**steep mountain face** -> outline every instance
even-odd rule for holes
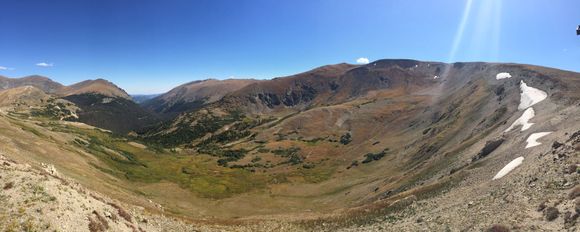
[[[30,76],[19,78],[11,78],[0,76],[0,90],[8,89],[13,88],[25,86],[33,86],[47,93],[55,93],[64,87],[64,86],[59,83],[55,82],[50,79],[46,77],[34,75],[35,76]]]
[[[319,103],[323,104],[327,103],[329,104],[339,102],[345,98],[343,89],[340,88],[346,86],[340,78],[346,75],[347,72],[355,69],[356,65],[344,64],[339,64],[325,66],[303,73],[287,77],[277,78],[271,80],[253,84],[239,90],[226,97],[223,102],[232,104],[232,106],[241,104],[249,108],[255,108],[256,112],[267,111],[276,108],[292,107],[297,108],[303,108],[311,104]],[[372,80],[368,80],[370,84],[375,84]]]
[[[389,94],[404,95],[416,88],[421,88],[436,81],[425,78],[425,75],[436,76],[442,67],[442,63],[430,63],[428,67],[424,67],[419,70],[412,68],[420,62],[411,60],[382,60],[363,66],[343,64],[325,66],[303,73],[283,78],[279,78],[251,85],[233,93],[225,98],[223,102],[233,107],[241,106],[244,111],[255,113],[284,111],[290,108],[294,110],[302,110],[312,106],[333,105],[350,101],[373,94],[378,90],[393,90]]]
[[[78,112],[78,117],[77,121],[122,134],[145,127],[150,126],[158,122],[158,118],[132,101],[123,97],[112,97],[101,94],[89,93],[85,93],[83,94],[79,94],[69,95],[63,98],[73,103],[81,109]]]
[[[116,97],[131,100],[131,98],[125,91],[114,84],[106,80],[102,79],[98,79],[94,80],[88,80],[84,81],[68,86],[61,88],[58,92],[58,94],[65,96],[91,93],[98,94],[109,97]]]
[[[221,80],[207,79],[209,80],[196,81],[190,82],[179,86],[173,89],[168,92],[143,103],[143,107],[158,113],[171,117],[183,112],[196,109],[206,104],[215,102],[221,99],[226,95],[253,83],[259,82],[258,80],[246,79],[235,79]]]

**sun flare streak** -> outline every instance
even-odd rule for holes
[[[448,62],[450,63],[454,61],[455,57],[455,56],[463,38],[463,35],[471,13],[471,11],[473,0],[467,0],[467,2],[464,8],[461,20],[458,28],[454,37],[451,50],[448,57]],[[444,70],[443,74],[441,76],[446,78],[450,70],[450,66],[447,66]]]
[[[460,44],[463,39],[463,37],[467,23],[468,23],[471,12],[472,4],[473,0],[468,0],[463,11],[463,13],[460,24],[454,38],[451,51],[450,52],[448,61],[450,62],[454,61],[455,57],[456,54]]]

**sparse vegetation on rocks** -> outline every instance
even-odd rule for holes
[[[541,202],[537,209],[537,211],[542,212],[547,206],[547,201],[543,201],[542,204]]]
[[[497,139],[486,141],[486,143],[479,153],[474,157],[472,158],[472,162],[476,161],[480,159],[484,158],[494,151],[504,142],[504,138],[497,138]]]
[[[364,155],[365,159],[360,162],[364,164],[369,163],[375,161],[377,161],[381,159],[387,154],[388,148],[387,148],[382,151],[377,153],[368,153]]]
[[[508,232],[510,231],[509,228],[503,225],[495,225],[491,226],[488,230],[487,228],[486,232]]]
[[[290,148],[283,149],[285,148],[280,148],[270,151],[274,154],[278,156],[284,157],[288,159],[287,161],[280,163],[283,164],[287,164],[296,165],[301,163],[305,160],[304,159],[300,154],[300,150],[302,150],[298,147],[290,147]]]
[[[5,190],[6,190],[10,189],[14,187],[14,182],[9,182],[5,184],[3,188]]]
[[[359,164],[358,160],[355,160],[351,162],[351,164],[346,168],[348,169],[358,166]]]
[[[105,218],[95,210],[92,211],[94,212],[92,212],[98,220],[99,221],[101,225],[103,225],[104,228],[107,229],[109,228],[109,224],[106,219],[107,218]]]
[[[89,217],[89,221],[88,228],[90,232],[102,232],[106,230],[106,228],[102,223],[95,219],[91,217]]]
[[[345,145],[349,144],[352,140],[352,136],[350,132],[347,132],[347,133],[341,136],[340,139],[340,143],[344,145]]]
[[[544,215],[546,220],[548,221],[552,221],[556,219],[559,215],[560,213],[558,209],[554,207],[547,207],[544,211]]]
[[[568,198],[570,199],[574,199],[580,197],[580,185],[575,187],[570,191],[569,195],[568,193]]]
[[[132,218],[130,214],[122,208],[122,207],[115,203],[109,203],[109,205],[110,205],[116,209],[117,209],[117,211],[118,215],[124,219],[128,222],[132,222]]]

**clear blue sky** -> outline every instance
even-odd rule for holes
[[[468,0],[363,0],[253,0],[34,0],[0,0],[0,75],[14,77],[36,74],[44,75],[65,84],[71,84],[85,79],[104,78],[112,81],[131,93],[156,93],[165,91],[179,84],[197,79],[238,77],[269,78],[297,73],[322,65],[344,62],[354,63],[362,56],[372,60],[387,58],[405,58],[438,61],[493,61],[527,63],[580,71],[580,36],[575,36],[575,28],[580,22],[580,0],[474,0],[468,8]]]

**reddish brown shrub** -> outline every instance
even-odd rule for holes
[[[131,215],[118,205],[114,203],[110,203],[108,204],[115,208],[116,208],[120,217],[124,218],[126,221],[131,222]]]
[[[544,215],[546,219],[546,220],[551,221],[555,220],[559,215],[560,213],[557,208],[553,207],[549,207],[544,211]]]
[[[12,182],[8,182],[10,183],[6,183],[3,188],[5,190],[6,190],[10,189],[14,187],[14,183]]]
[[[88,224],[89,230],[91,232],[103,232],[105,231],[105,227],[98,221],[97,221],[91,217],[89,217],[89,226]]]
[[[487,232],[508,232],[510,231],[507,227],[502,225],[496,225],[498,224],[494,225],[487,230]]]
[[[105,229],[108,229],[109,227],[109,225],[106,219],[102,216],[95,210],[94,209],[93,213],[101,224],[102,224]]]
[[[580,196],[580,186],[576,186],[569,194],[569,199],[571,199],[571,200],[576,198]]]

